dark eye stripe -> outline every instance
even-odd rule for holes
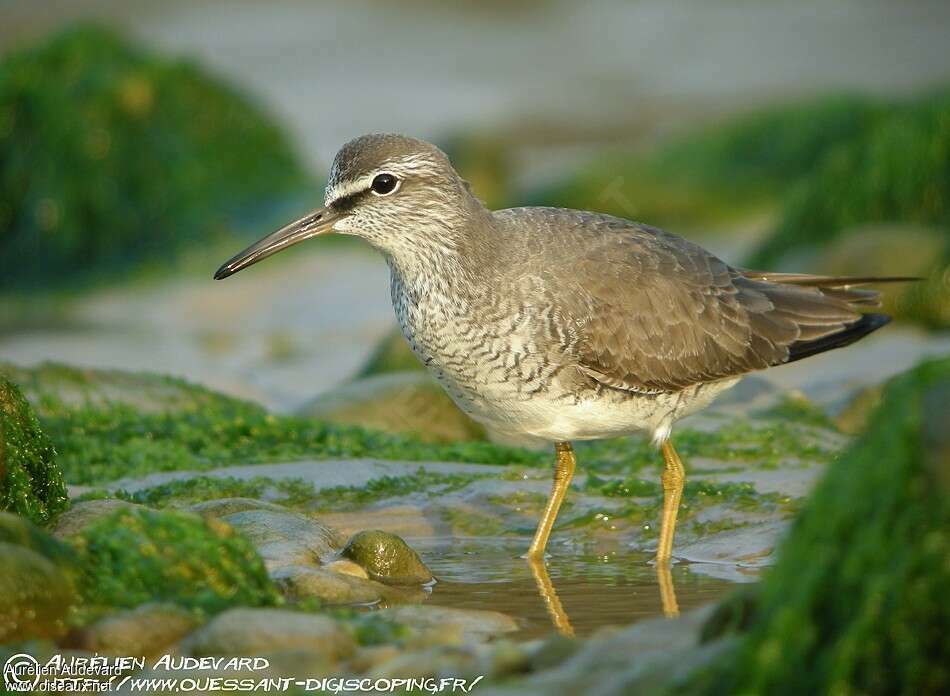
[[[347,211],[353,208],[359,201],[367,196],[370,192],[369,188],[359,191],[338,198],[330,205],[334,210],[343,211]]]

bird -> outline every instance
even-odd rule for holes
[[[303,240],[330,233],[360,237],[383,255],[390,269],[392,302],[399,327],[413,352],[463,411],[500,434],[536,437],[554,444],[553,486],[526,557],[542,562],[552,527],[576,469],[575,441],[645,434],[661,454],[663,503],[655,559],[658,566],[671,562],[676,520],[685,481],[685,469],[670,436],[675,422],[703,408],[749,373],[776,367],[854,343],[889,323],[887,315],[866,311],[879,305],[880,293],[867,285],[913,279],[892,277],[840,277],[752,270],[730,265],[697,244],[659,228],[602,213],[550,207],[486,208],[438,146],[398,134],[369,134],[347,141],[332,161],[323,206],[267,236],[227,260],[213,276],[221,280]]]

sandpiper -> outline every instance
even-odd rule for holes
[[[744,375],[851,344],[888,323],[888,316],[861,311],[878,304],[878,293],[860,286],[899,278],[851,278],[753,271],[730,266],[703,248],[673,234],[643,224],[595,212],[541,207],[487,210],[441,151],[429,143],[399,135],[367,135],[346,143],[333,160],[324,205],[230,258],[214,275],[220,280],[302,240],[332,232],[362,237],[383,254],[391,270],[391,294],[397,320],[411,348],[464,412],[498,431],[553,441],[556,454],[553,489],[528,552],[529,559],[541,560],[553,524],[576,467],[572,441],[645,433],[662,452],[664,504],[656,556],[658,566],[670,561],[676,517],[685,480],[684,467],[669,438],[675,421],[704,407]]]

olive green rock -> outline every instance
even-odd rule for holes
[[[41,429],[33,411],[18,388],[4,376],[0,374],[0,510],[7,510],[22,515],[39,524],[46,524],[68,505],[68,497],[62,473],[56,463],[53,445]]]
[[[402,333],[397,329],[393,329],[379,342],[357,375],[358,378],[394,372],[415,371],[423,372],[425,368],[412,351]]]
[[[371,580],[335,572],[324,568],[305,566],[283,566],[273,572],[272,577],[284,596],[291,600],[315,598],[328,605],[345,605],[372,604],[381,600],[387,593],[388,588],[380,583]]]
[[[0,512],[0,643],[12,640],[59,637],[65,630],[64,621],[76,600],[76,582],[79,574],[78,557],[73,549],[52,537],[21,516]]]
[[[826,275],[877,276],[908,276],[922,278],[920,282],[887,286],[882,296],[882,311],[898,319],[918,323],[931,328],[942,328],[950,326],[950,294],[947,283],[950,269],[950,234],[945,230],[905,224],[865,225],[843,231],[840,237],[804,256],[804,266]]]
[[[74,569],[78,561],[78,556],[73,548],[43,531],[25,518],[15,514],[0,512],[0,542],[17,545],[38,553],[58,566],[69,569]]]
[[[103,518],[107,517],[120,510],[145,510],[145,506],[119,499],[100,499],[76,502],[57,519],[52,531],[53,535],[61,539],[66,539],[81,532]]]
[[[351,560],[363,567],[371,578],[387,584],[403,585],[420,584],[430,582],[433,578],[431,571],[427,568],[415,551],[408,546],[404,540],[393,534],[378,530],[369,530],[360,532],[351,537],[341,552],[342,556]]]
[[[235,608],[222,613],[186,639],[182,646],[194,656],[223,655],[258,656],[286,649],[303,649],[319,653],[333,661],[346,657],[353,653],[356,647],[353,637],[344,625],[327,616],[303,613],[280,609],[261,609]]]
[[[882,403],[857,441],[830,469],[809,499],[778,554],[778,563],[764,580],[751,620],[738,621],[751,624],[734,656],[710,675],[701,690],[695,682],[689,692],[794,694],[809,693],[861,694],[946,693],[950,690],[950,567],[950,416],[950,357],[924,363],[886,385]]]
[[[461,411],[433,378],[426,372],[402,371],[368,376],[343,385],[312,400],[299,409],[298,414],[331,423],[362,426],[391,433],[412,434],[427,442],[453,442],[485,439],[485,429]]]
[[[172,604],[162,603],[148,603],[133,609],[109,615],[78,631],[71,643],[71,647],[105,655],[118,655],[153,656],[161,654],[167,648],[180,640],[197,627],[199,621],[194,613]]]
[[[65,620],[76,599],[73,581],[68,572],[39,553],[28,548],[0,541],[0,643],[37,638],[55,638],[66,632]]]

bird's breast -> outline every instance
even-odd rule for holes
[[[491,293],[447,292],[436,285],[421,287],[409,287],[398,275],[393,274],[392,297],[397,321],[412,350],[463,410],[482,422],[496,422],[514,417],[519,404],[536,397],[548,388],[554,363],[548,352],[537,343],[536,319],[524,306],[499,301]]]

